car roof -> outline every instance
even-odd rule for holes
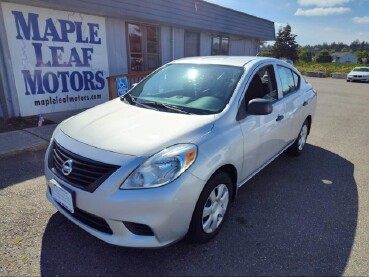
[[[175,63],[202,64],[215,64],[222,65],[237,66],[242,67],[246,65],[246,64],[253,63],[251,64],[257,63],[261,61],[279,61],[278,59],[262,57],[252,56],[203,56],[199,57],[195,57],[183,58],[176,60],[170,63]]]

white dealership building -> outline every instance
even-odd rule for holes
[[[109,100],[108,76],[149,72],[172,60],[184,57],[214,55],[256,55],[261,41],[274,40],[275,36],[274,23],[270,21],[199,0],[108,0],[104,1],[94,0],[67,0],[63,1],[49,0],[16,0],[0,2],[0,117],[25,116],[92,107]]]

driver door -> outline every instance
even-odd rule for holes
[[[238,114],[243,114],[239,120],[240,127],[243,134],[243,139],[244,159],[242,175],[243,179],[246,179],[259,170],[266,163],[270,160],[282,150],[286,144],[286,128],[284,118],[285,111],[284,104],[279,101],[278,89],[273,64],[264,65],[256,69],[250,79],[240,109],[244,109],[244,111],[240,110]],[[249,113],[247,109],[247,103],[256,98],[263,98],[272,102],[273,109],[272,113],[265,115],[254,115]]]

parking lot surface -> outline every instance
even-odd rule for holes
[[[259,173],[240,190],[238,197],[231,207],[230,215],[218,236],[207,244],[197,245],[183,241],[162,249],[131,249],[109,245],[90,235],[67,220],[50,205],[45,197],[45,181],[43,175],[43,150],[0,160],[0,275],[196,275],[349,275],[360,276],[369,275],[369,83],[347,83],[343,80],[308,78],[318,92],[318,108],[306,149],[300,157],[294,158],[284,154]]]

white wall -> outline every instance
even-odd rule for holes
[[[350,53],[344,56],[340,59],[340,63],[357,63],[358,61],[357,57]]]
[[[211,54],[211,40],[212,38],[210,34],[202,32],[200,35],[200,56],[210,56]]]
[[[171,61],[172,59],[172,28],[169,26],[161,26],[161,63],[164,64],[165,64]]]
[[[258,50],[259,41],[254,39],[248,39],[232,38],[231,36],[229,44],[229,55],[232,56],[240,56],[244,55],[249,56],[254,56],[257,54]]]
[[[128,73],[128,53],[126,37],[126,25],[124,20],[110,18],[106,18],[106,32],[108,53],[109,73],[110,76]]]
[[[173,56],[174,60],[177,59],[184,57],[184,29],[180,28],[173,28],[173,36],[174,50],[174,54]]]
[[[358,63],[358,59],[355,55],[351,53],[349,53],[345,54],[345,55],[341,57],[337,57],[333,59],[333,62],[338,63],[344,64],[349,63]]]

